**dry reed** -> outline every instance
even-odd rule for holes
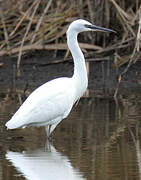
[[[107,27],[115,30],[119,33],[118,37],[109,35],[109,38],[100,33],[88,34],[86,35],[85,40],[89,43],[83,43],[82,47],[84,51],[88,49],[89,50],[94,50],[95,54],[101,53],[106,54],[111,51],[116,53],[120,58],[115,57],[115,66],[120,66],[126,63],[129,63],[127,67],[123,73],[127,71],[129,66],[137,61],[140,57],[141,37],[140,33],[141,23],[141,8],[140,4],[138,0],[134,1],[123,0],[122,2],[118,0],[85,0],[83,1],[79,0],[75,1],[71,0],[67,1],[62,0],[58,1],[51,0],[47,1],[43,0],[30,0],[26,1],[20,0],[18,2],[14,0],[9,0],[5,1],[0,1],[0,56],[7,55],[13,55],[18,57],[17,64],[19,70],[21,59],[23,54],[27,53],[32,50],[39,50],[43,49],[48,50],[65,50],[66,52],[65,58],[69,54],[67,50],[65,33],[69,23],[74,20],[80,18],[88,19],[93,23]],[[98,44],[98,46],[94,45],[89,45],[91,40],[91,44]]]

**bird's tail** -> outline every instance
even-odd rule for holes
[[[20,120],[19,120],[15,122],[15,120],[13,123],[13,119],[9,120],[5,125],[7,128],[8,129],[15,129],[21,127],[21,125]]]

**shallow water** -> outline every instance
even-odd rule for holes
[[[113,98],[82,98],[77,106],[73,108],[72,112],[68,118],[61,122],[54,132],[52,143],[46,142],[45,133],[44,128],[34,128],[20,129],[7,131],[4,125],[5,123],[11,116],[19,106],[19,102],[8,97],[2,97],[0,100],[0,134],[1,132],[0,141],[0,180],[45,180],[45,179],[52,180],[80,180],[94,180],[94,179],[98,180],[105,179],[103,180],[116,179],[122,180],[129,179],[133,180],[141,179],[141,130],[141,95],[133,95],[126,97],[121,97],[116,103]]]

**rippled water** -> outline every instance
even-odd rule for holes
[[[46,180],[44,179],[53,180],[80,180],[107,180],[111,179],[126,180],[136,180],[141,179],[141,119],[141,95],[132,95],[124,98],[122,95],[116,103],[113,98],[82,98],[79,103],[73,110],[68,118],[61,122],[54,132],[52,143],[46,142],[45,133],[44,128],[34,128],[20,129],[7,131],[4,125],[5,123],[11,116],[19,105],[18,101],[7,97],[0,98],[0,134],[1,132],[0,141],[0,180]]]

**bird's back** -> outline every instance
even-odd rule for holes
[[[58,78],[56,79],[48,82],[44,84],[31,93],[31,94],[25,101],[11,119],[11,120],[6,123],[7,128],[10,129],[14,129],[20,127],[24,127],[28,126],[33,125],[41,126],[47,124],[53,124],[55,119],[60,117],[62,119],[66,117],[69,113],[74,103],[75,99],[75,90],[74,85],[72,81],[72,78]]]

